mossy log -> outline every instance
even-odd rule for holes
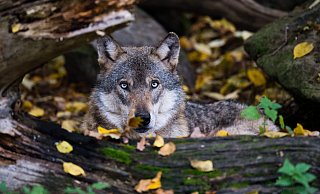
[[[320,171],[320,141],[318,137],[311,137],[271,139],[257,136],[249,136],[219,137],[200,139],[167,139],[166,142],[171,141],[175,143],[177,148],[176,152],[169,156],[165,157],[158,155],[156,149],[149,146],[142,152],[136,150],[134,141],[125,144],[108,140],[99,140],[78,134],[68,132],[57,125],[34,119],[24,115],[17,115],[19,136],[11,136],[0,133],[0,181],[5,181],[10,189],[18,189],[25,185],[40,184],[52,193],[61,193],[68,186],[84,187],[96,182],[108,182],[112,187],[100,193],[134,193],[134,187],[140,179],[153,178],[158,171],[164,172],[161,180],[163,189],[172,189],[177,193],[190,193],[194,191],[218,191],[218,193],[244,193],[252,191],[259,191],[259,193],[278,193],[282,189],[273,186],[278,176],[277,171],[286,157],[294,163],[305,162],[312,165],[311,172],[319,176]],[[215,171],[206,173],[191,168],[189,159],[208,160],[213,161]],[[86,173],[86,177],[80,176],[74,177],[64,172],[62,166],[62,162],[72,162],[82,167]],[[55,143],[63,140],[67,141],[73,145],[74,150],[68,154],[59,153],[56,148]],[[319,177],[312,186],[320,187]]]
[[[252,58],[256,61],[258,66],[262,68],[270,77],[276,80],[286,89],[291,92],[296,99],[304,102],[309,101],[314,105],[320,103],[320,83],[319,79],[320,67],[320,46],[320,29],[320,4],[319,4],[311,9],[309,8],[292,12],[289,16],[280,19],[265,27],[248,39],[245,45],[246,50]],[[295,46],[302,42],[308,42],[313,44],[314,48],[310,53],[303,57],[294,59],[293,51]]]

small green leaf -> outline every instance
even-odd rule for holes
[[[106,188],[109,188],[111,186],[107,183],[102,182],[98,182],[91,185],[91,186],[93,189],[102,190]]]
[[[285,129],[285,125],[284,120],[282,115],[279,115],[279,121],[281,129]]]
[[[31,194],[48,194],[48,191],[41,185],[33,185],[32,187]]]
[[[260,99],[260,103],[258,104],[258,108],[262,108],[265,109],[270,108],[274,110],[276,110],[282,107],[280,104],[272,102],[272,101],[265,96]]]
[[[64,193],[69,194],[76,194],[74,193],[79,194],[85,194],[87,193],[80,188],[76,187],[75,188],[67,187],[64,191]]]
[[[304,163],[301,163],[297,164],[295,168],[296,172],[300,173],[304,173],[308,171],[311,167],[311,165]]]
[[[295,168],[291,162],[287,159],[285,159],[285,160],[282,167],[279,169],[278,170],[279,173],[281,173],[289,175],[293,175]]]
[[[30,194],[31,193],[31,189],[29,187],[25,186],[23,186],[22,191],[24,194]]]
[[[280,176],[277,180],[275,184],[278,186],[289,186],[294,185],[295,182],[291,177],[287,176]]]
[[[285,128],[290,135],[293,135],[294,133],[292,129],[288,126],[285,127]]]
[[[274,123],[277,117],[277,111],[272,109],[267,108],[263,110],[265,111],[264,112],[268,118],[270,118]]]
[[[241,118],[242,117],[249,120],[256,120],[260,118],[261,116],[259,112],[256,107],[257,106],[248,106],[248,107],[241,111],[240,116],[241,114]]]

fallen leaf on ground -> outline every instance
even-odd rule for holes
[[[38,117],[40,117],[44,115],[44,110],[41,108],[34,106],[28,113],[33,116]]]
[[[174,194],[174,191],[172,190],[166,190],[159,188],[161,189],[157,189],[154,193],[155,194]]]
[[[23,106],[23,108],[28,110],[32,108],[33,105],[30,101],[27,100],[23,101],[22,108]]]
[[[12,33],[16,33],[20,31],[22,27],[23,26],[19,23],[16,23],[11,25],[11,29]]]
[[[212,161],[208,160],[203,161],[197,160],[191,160],[190,163],[192,167],[200,171],[205,172],[209,172],[215,170],[213,169],[213,165]]]
[[[158,147],[159,148],[164,146],[164,141],[163,137],[162,137],[158,135],[157,135],[153,144],[154,147]]]
[[[56,143],[56,147],[59,152],[62,153],[69,153],[74,150],[73,149],[73,148],[71,144],[70,144],[66,141],[62,141],[58,143]]]
[[[120,131],[118,130],[120,129],[106,129],[100,126],[98,126],[97,130],[99,131],[97,132],[105,137],[110,137],[114,139],[119,139],[121,136],[122,135]]]
[[[161,187],[161,178],[162,172],[158,172],[155,178],[151,179],[144,179],[140,180],[138,184],[135,186],[135,190],[139,193],[146,191],[157,189]]]
[[[314,48],[314,46],[312,42],[303,42],[301,43],[300,43],[295,46],[293,51],[294,59],[303,57],[304,56],[311,52]]]
[[[86,112],[88,108],[88,105],[86,103],[82,102],[69,102],[67,103],[66,104],[66,110],[72,112]]]
[[[261,70],[254,68],[252,68],[247,71],[247,75],[250,81],[256,86],[262,86],[266,84],[266,80],[264,75],[263,75],[262,71],[259,71]]]
[[[61,128],[65,129],[70,132],[75,132],[76,130],[77,122],[73,120],[64,120],[63,122],[62,120]]]
[[[190,136],[192,138],[202,138],[207,136],[205,134],[201,132],[199,127],[195,127],[192,132]]]
[[[306,129],[304,129],[302,125],[298,123],[297,122],[297,126],[298,127],[294,128],[294,135],[297,136],[319,136],[319,131],[310,131]]]
[[[143,136],[139,142],[138,141],[136,148],[138,149],[136,150],[143,151],[145,148],[146,142],[146,138],[144,137]]]
[[[267,137],[270,138],[280,138],[285,136],[289,136],[290,135],[289,133],[274,131],[266,131],[268,132],[264,132],[262,135]]]
[[[176,148],[175,144],[172,142],[168,142],[170,143],[167,143],[161,148],[160,149],[158,152],[158,154],[162,156],[166,156],[170,155],[175,152]]]
[[[215,136],[220,137],[224,137],[229,136],[229,133],[225,130],[219,130],[215,135]]]
[[[63,168],[64,172],[68,173],[74,176],[78,176],[81,175],[85,176],[85,172],[84,171],[81,167],[70,162],[63,162]]]

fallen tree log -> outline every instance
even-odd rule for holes
[[[317,175],[320,171],[319,137],[311,137],[271,139],[257,136],[241,136],[200,139],[177,139],[165,140],[174,142],[177,148],[176,152],[166,157],[159,156],[154,148],[148,147],[143,152],[135,151],[135,141],[129,144],[100,140],[74,133],[70,133],[54,124],[32,119],[24,115],[18,115],[17,121],[19,121],[18,130],[22,133],[16,137],[0,134],[0,180],[6,182],[8,187],[12,189],[18,189],[25,185],[40,184],[53,193],[60,193],[67,187],[73,186],[84,187],[96,182],[108,182],[112,187],[100,193],[134,193],[134,187],[140,179],[152,178],[159,171],[164,172],[161,180],[163,189],[172,189],[177,193],[190,193],[194,191],[218,191],[218,193],[243,193],[257,191],[261,193],[277,193],[282,190],[273,185],[278,176],[276,172],[285,158],[291,159],[294,163],[303,162],[308,163],[313,166],[311,172]],[[189,163],[190,159],[207,160],[213,161],[215,170],[207,173],[201,172],[191,168]],[[63,172],[62,162],[72,162],[82,167],[86,171],[86,176],[74,177]],[[55,143],[63,140],[67,141],[73,145],[74,151],[68,154],[61,154],[56,149]],[[320,187],[320,179],[316,179],[313,186]]]
[[[57,1],[49,0],[43,1],[39,0],[33,1],[29,1],[19,0],[14,3],[10,0],[4,0],[0,2],[0,69],[0,93],[2,97],[6,89],[13,83],[18,80],[27,73],[45,62],[78,45],[89,41],[97,37],[96,30],[105,30],[109,33],[118,28],[133,20],[133,17],[127,9],[131,7],[134,2],[133,0],[113,1],[114,0],[104,1],[97,1],[94,3],[87,1],[74,0],[68,1]]]
[[[223,17],[229,20],[233,23],[236,24],[239,29],[244,29],[249,30],[256,31],[265,25],[280,17],[287,15],[287,12],[282,10],[268,7],[264,6],[253,0],[227,1],[229,0],[204,0],[200,1],[192,0],[172,0],[168,1],[160,0],[154,0],[150,1],[142,1],[140,4],[141,7],[146,10],[153,16],[158,13],[160,18],[164,10],[168,11],[173,10],[176,12],[178,11],[182,11],[205,15],[207,15],[213,18],[221,18]],[[280,4],[282,9],[288,7],[293,7],[293,5],[299,5],[304,1],[295,1],[290,3],[290,4],[288,0],[283,2],[275,1],[269,3],[274,7],[278,7],[276,6]],[[172,22],[175,18],[167,18],[166,22],[168,23]],[[282,6],[285,4],[287,6]]]

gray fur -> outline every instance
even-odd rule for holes
[[[89,111],[82,126],[82,130],[95,130],[99,125],[105,128],[118,128],[124,131],[126,127],[129,115],[132,109],[145,113],[150,113],[151,117],[150,122],[145,128],[149,130],[143,133],[132,130],[127,134],[131,138],[136,138],[150,134],[153,135],[158,134],[164,137],[171,137],[188,136],[195,127],[199,127],[203,133],[208,135],[214,133],[220,129],[224,129],[233,134],[259,134],[259,127],[262,123],[263,119],[253,122],[240,118],[240,111],[246,106],[244,105],[230,101],[222,101],[210,104],[203,104],[188,102],[185,101],[185,95],[181,87],[180,81],[176,69],[180,49],[178,36],[173,33],[169,33],[167,37],[160,43],[158,47],[120,47],[112,38],[108,37],[102,39],[97,42],[99,55],[99,61],[101,69],[97,82],[93,90],[89,104]],[[277,127],[268,120],[269,130],[277,130]],[[152,88],[150,84],[154,82],[159,82],[158,87]],[[121,83],[125,83],[128,87],[123,90]]]

